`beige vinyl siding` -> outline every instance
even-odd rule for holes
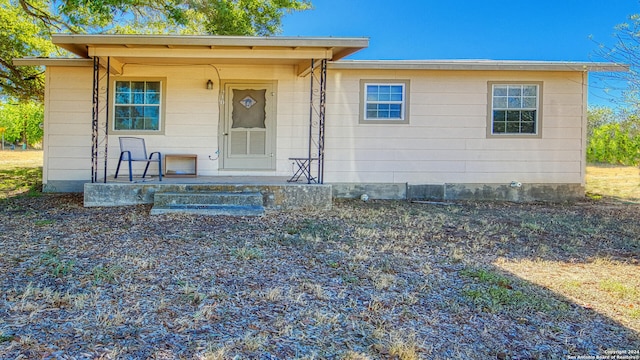
[[[300,120],[304,125],[308,119],[308,114],[303,118],[295,115],[304,111],[300,104],[302,94],[309,95],[304,84],[298,84],[303,80],[296,76],[293,66],[258,66],[216,65],[216,69],[212,66],[127,66],[121,78],[132,77],[165,77],[167,82],[165,116],[163,125],[165,129],[164,135],[146,135],[147,147],[167,154],[172,153],[186,153],[198,155],[198,175],[210,176],[221,175],[246,175],[246,171],[220,171],[217,151],[221,138],[220,134],[221,102],[227,100],[220,92],[220,76],[223,81],[254,82],[267,81],[277,81],[276,95],[278,112],[276,133],[278,137],[276,154],[277,158],[276,171],[267,171],[251,172],[252,175],[289,175],[291,170],[288,157],[298,156],[299,149],[306,146],[306,132],[301,132]],[[114,155],[110,160],[110,171],[114,173],[118,154],[117,135],[111,134],[113,148],[109,151]],[[214,90],[206,90],[206,83],[209,78],[214,82]],[[302,135],[304,142],[298,140]]]
[[[362,182],[366,183],[387,182],[416,184],[433,183],[509,183],[514,180],[531,183],[583,183],[584,156],[581,149],[583,140],[583,97],[582,74],[574,72],[488,71],[370,70],[331,70],[328,83],[327,126],[325,182]],[[541,138],[487,138],[487,83],[491,82],[510,81],[542,81],[544,90]],[[359,103],[358,87],[360,79],[411,80],[409,91],[411,98],[409,124],[359,124],[357,114]]]
[[[220,103],[225,100],[220,92],[219,74],[222,80],[245,81],[277,81],[277,158],[275,171],[253,171],[250,175],[271,175],[290,176],[292,169],[289,157],[305,156],[307,152],[309,109],[308,78],[301,78],[296,75],[294,66],[248,66],[230,65],[204,66],[155,66],[125,65],[122,76],[111,75],[112,87],[115,80],[131,78],[163,78],[166,83],[166,100],[162,125],[165,134],[141,135],[146,141],[148,151],[160,151],[164,154],[190,153],[198,155],[198,175],[247,175],[244,171],[220,171],[217,152],[220,139]],[[92,82],[92,68],[66,67],[52,67],[47,67],[48,83],[46,100],[47,112],[45,124],[45,180],[90,180],[91,156]],[[111,131],[109,137],[108,175],[112,176],[116,169],[119,153],[118,133]],[[206,83],[210,78],[214,83],[214,90],[206,90]],[[149,171],[156,172],[155,163]],[[102,161],[98,177],[102,176]],[[141,169],[141,164],[133,165]]]
[[[89,181],[91,177],[91,142],[92,94],[92,69],[88,67],[46,67],[45,114],[43,148],[44,153],[43,182],[45,186],[51,182],[60,181]]]
[[[583,74],[578,72],[387,70],[349,70],[329,69],[327,85],[325,182],[437,184],[446,183],[509,183],[514,180],[526,183],[582,183],[584,168],[584,118]],[[298,77],[294,65],[260,66],[219,64],[215,66],[143,66],[125,65],[121,76],[111,76],[112,81],[129,78],[163,78],[166,82],[165,107],[162,122],[164,134],[144,135],[149,151],[197,154],[199,175],[291,175],[292,167],[289,157],[305,157],[308,151],[309,77]],[[45,155],[44,183],[50,180],[89,180],[91,164],[92,71],[90,67],[69,67],[49,66],[47,70],[47,79],[44,151]],[[220,129],[221,103],[226,100],[220,92],[220,81],[277,81],[276,171],[220,171],[216,153],[221,139]],[[487,84],[491,81],[535,81],[543,83],[543,118],[540,138],[487,138]],[[360,79],[411,80],[407,91],[411,97],[408,124],[359,124]],[[110,133],[108,175],[114,175],[119,153],[118,135]],[[214,83],[214,90],[206,90],[206,83],[210,78]]]

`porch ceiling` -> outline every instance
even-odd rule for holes
[[[324,59],[336,61],[369,46],[366,38],[271,37],[195,36],[157,35],[88,35],[56,34],[52,36],[53,43],[83,58],[99,57],[104,58],[109,57],[112,63],[111,71],[118,73],[118,69],[125,64],[209,64],[214,63],[247,64],[280,64],[297,65],[299,74],[303,75],[308,69],[310,59]]]

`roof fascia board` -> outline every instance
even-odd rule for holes
[[[368,38],[294,37],[253,37],[231,36],[187,36],[165,35],[101,35],[53,34],[52,39],[53,43],[82,57],[88,57],[88,47],[94,47],[113,45],[136,47],[141,46],[157,46],[169,48],[174,47],[206,47],[213,48],[217,47],[248,48],[264,47],[269,48],[290,48],[294,49],[317,48],[337,48],[341,49],[339,53],[347,55],[367,47],[369,43]],[[335,53],[332,59],[336,60],[341,59]]]
[[[342,61],[329,62],[328,66],[332,69],[375,69],[382,70],[386,69],[393,70],[474,70],[497,71],[568,71],[611,72],[625,72],[629,71],[629,65],[612,63],[577,62],[513,61],[493,61],[489,60],[473,61],[407,61],[381,60],[377,61],[357,60],[342,60]]]
[[[57,66],[76,67],[80,67],[93,66],[93,59],[63,58],[18,58],[13,60],[13,64],[19,66]]]
[[[307,58],[330,59],[333,57],[333,50],[324,48],[311,48],[289,49],[285,50],[279,49],[245,49],[237,48],[227,49],[213,48],[215,49],[205,48],[174,49],[151,47],[144,47],[130,48],[119,46],[114,47],[96,46],[91,46],[88,51],[88,56],[92,57],[96,56],[103,57],[151,58],[155,57],[168,58],[187,58],[234,59],[240,58],[253,59],[303,59]]]

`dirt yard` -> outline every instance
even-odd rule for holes
[[[280,212],[256,218],[211,217],[187,215],[148,216],[150,207],[84,208],[80,195],[31,195],[0,198],[0,358],[49,359],[390,359],[565,359],[625,352],[630,355],[640,349],[640,205],[607,196],[572,204],[456,203],[438,204],[391,201],[336,201],[332,211]]]

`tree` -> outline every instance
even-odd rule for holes
[[[587,112],[587,138],[589,142],[593,136],[594,130],[606,124],[614,122],[616,119],[616,115],[613,109],[609,107],[595,106],[597,107],[590,107]]]
[[[5,104],[0,107],[0,128],[5,128],[4,136],[5,140],[12,143],[21,142],[24,144],[34,145],[42,141],[43,131],[41,127],[44,117],[44,107],[40,102],[34,101],[23,101],[23,102],[12,104]]]
[[[588,130],[587,153],[587,161],[634,166],[640,164],[640,115],[625,109],[614,110],[606,107],[597,107],[588,109]]]
[[[623,82],[625,88],[623,89],[624,101],[624,105],[633,108],[636,113],[640,108],[640,14],[634,14],[629,17],[627,22],[620,24],[616,26],[614,35],[615,41],[613,45],[600,44],[598,49],[596,55],[611,62],[630,65],[630,71],[626,72],[607,74],[606,77],[612,80]]]
[[[94,33],[101,32],[129,33],[148,32],[230,35],[265,36],[276,34],[280,31],[281,19],[286,13],[310,9],[310,0],[189,0],[185,1],[175,0],[71,0],[62,2],[60,9],[62,15],[60,26],[77,31],[78,28],[89,29]],[[110,29],[110,24],[118,24]]]
[[[0,48],[0,94],[19,100],[42,100],[44,87],[43,70],[35,67],[20,67],[13,65],[12,59],[22,57],[47,56],[54,54],[55,46],[48,40],[49,34],[48,28],[43,25],[40,21],[27,14],[9,0],[0,0]]]
[[[147,33],[269,36],[280,32],[281,18],[287,13],[309,9],[311,5],[309,0],[102,0],[0,0],[0,77],[0,94],[21,100],[30,99],[42,100],[43,94],[43,78],[42,69],[31,67],[17,67],[12,64],[12,58],[54,55],[57,49],[50,41],[50,33]]]

